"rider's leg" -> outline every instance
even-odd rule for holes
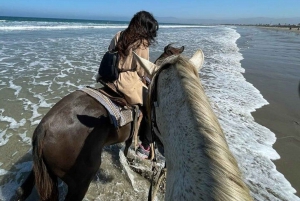
[[[148,158],[150,153],[150,143],[152,143],[152,139],[151,130],[149,123],[145,114],[146,114],[145,108],[144,107],[140,107],[140,110],[143,116],[143,118],[142,118],[139,130],[139,138],[141,142],[137,150],[137,154],[143,158]]]

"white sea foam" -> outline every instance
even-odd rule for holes
[[[25,133],[20,133],[19,136],[21,137],[22,141],[23,142],[24,142],[29,145],[31,145],[31,138],[26,136],[27,131],[23,132]]]
[[[38,104],[33,104],[31,105],[32,111],[32,116],[28,119],[31,121],[31,125],[37,125],[40,121],[40,119],[36,120],[34,119],[41,116],[41,115],[42,114],[38,113],[38,108],[39,108]]]
[[[73,29],[92,29],[90,28],[97,29],[122,29],[127,28],[127,25],[76,25],[60,25],[62,26],[56,25],[58,26],[12,26],[0,27],[0,30],[7,31],[18,31],[22,30],[26,31],[39,30],[56,30]]]
[[[11,58],[8,56],[6,57],[4,57],[0,58],[0,62],[1,61]]]
[[[15,85],[12,80],[10,82],[9,80],[9,85],[10,83],[9,87],[16,90],[16,92],[14,94],[18,97],[20,90],[21,92],[22,87],[20,86]]]
[[[8,116],[4,116],[2,115],[4,111],[4,109],[0,110],[0,121],[3,122],[7,122],[10,124],[7,127],[7,128],[12,129],[14,129],[19,128],[19,127],[24,125],[26,121],[25,119],[21,119],[20,122],[18,122],[13,118]]]
[[[8,173],[10,172],[0,168],[0,176],[3,175],[7,174]],[[0,162],[0,167],[4,164]]]
[[[0,169],[0,176],[3,175],[10,173],[9,172],[3,169]]]
[[[3,122],[7,122],[7,124],[5,128],[1,128],[0,131],[0,146],[2,146],[6,144],[9,140],[9,139],[12,135],[11,130],[16,130],[21,127],[25,125],[26,121],[25,119],[21,119],[18,123],[13,117],[5,116],[3,116],[4,109],[0,109],[0,122],[5,123]]]
[[[15,172],[10,172],[6,171],[6,175],[9,174],[14,178],[15,179],[13,179],[1,186],[0,187],[0,200],[10,200],[15,193],[16,189],[20,186],[21,177],[25,176],[21,173],[29,172],[31,170],[32,166],[32,162],[24,162],[16,165],[15,164],[15,168],[18,170]],[[1,170],[0,168],[0,172],[1,174]],[[2,171],[5,172],[5,170]]]
[[[24,110],[28,110],[29,106],[34,103],[31,102],[31,101],[25,98],[18,98],[18,100],[22,101]]]
[[[159,28],[206,28],[217,27],[215,26],[210,26],[196,25],[160,25]]]
[[[236,41],[240,36],[235,30],[227,29],[226,34],[220,38],[215,35],[213,40],[218,44],[218,49],[211,49],[205,63],[202,74],[208,77],[203,81],[206,92],[212,102],[213,107],[219,119],[226,136],[227,141],[231,150],[237,159],[245,178],[246,183],[249,185],[253,196],[258,200],[265,200],[267,198],[271,200],[298,200],[298,197],[294,196],[295,191],[281,173],[277,171],[275,166],[271,160],[280,158],[278,154],[272,147],[276,139],[275,134],[268,129],[256,123],[250,113],[268,103],[254,86],[246,81],[242,74],[244,70],[241,66],[240,62],[243,58],[236,45]],[[267,189],[271,189],[276,195],[271,194]]]
[[[9,138],[13,135],[11,134],[7,134],[6,131],[7,133],[7,129],[2,130],[1,128],[0,130],[0,146],[2,146],[6,144],[9,140]]]
[[[59,78],[63,78],[68,76],[68,75],[61,72],[61,74],[56,76]]]
[[[124,25],[95,25],[89,24],[91,25],[72,25],[68,24],[62,25],[52,24],[51,26],[39,25],[31,26],[33,25],[18,25],[4,26],[0,26],[0,30],[7,31],[13,31],[28,30],[26,31],[35,30],[56,30],[75,29],[122,29],[127,28],[128,24]],[[198,28],[211,27],[215,27],[213,26],[212,26],[192,25],[160,25],[160,28]]]
[[[39,65],[40,65],[40,61],[32,61],[34,62],[30,62],[29,67],[33,67]]]
[[[48,108],[52,106],[52,104],[48,103],[44,100],[45,101],[41,101],[40,103],[40,107]]]
[[[50,81],[45,81],[37,82],[36,83],[35,78],[40,78],[40,76],[35,76],[33,79],[32,83],[31,84],[35,85],[48,86],[50,83]]]
[[[75,83],[70,82],[70,80],[69,80],[64,83],[68,86],[71,86],[75,88],[78,88],[78,85],[73,84]]]

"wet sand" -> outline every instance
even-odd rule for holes
[[[263,96],[270,104],[266,105],[254,112],[252,114],[256,122],[268,128],[275,133],[277,140],[273,147],[277,151],[281,158],[278,160],[273,161],[276,166],[278,171],[282,173],[296,190],[297,191],[296,195],[300,196],[300,145],[300,98],[298,92],[298,87],[300,79],[300,68],[299,64],[290,64],[297,68],[295,76],[290,76],[285,70],[286,65],[277,61],[264,60],[264,58],[259,55],[250,48],[250,49],[243,52],[242,66],[246,71],[244,75],[247,81],[251,83],[260,91]]]

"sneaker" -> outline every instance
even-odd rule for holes
[[[150,147],[149,145],[148,149],[146,149],[140,144],[137,150],[136,149],[136,154],[140,157],[144,159],[148,159],[150,152]]]

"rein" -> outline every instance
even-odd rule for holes
[[[151,124],[151,133],[153,141],[154,141],[154,137],[161,134],[157,125],[156,116],[156,108],[158,108],[159,107],[157,99],[157,85],[159,74],[164,70],[172,66],[170,65],[164,65],[156,72],[153,78],[152,82],[150,86],[150,92],[149,105]],[[148,195],[148,201],[153,201],[155,197],[158,190],[159,186],[162,181],[163,176],[167,175],[166,174],[166,163],[165,161],[165,166],[161,171],[156,184],[156,187],[153,194],[152,193],[154,177],[157,173],[157,169],[155,164],[152,165],[152,174],[150,187]],[[155,163],[156,159],[154,158],[153,162]],[[155,154],[155,149],[154,152]]]
[[[152,137],[153,137],[158,134],[160,134],[159,127],[158,129],[156,118],[156,109],[154,109],[159,107],[159,105],[157,99],[157,85],[159,74],[164,70],[172,66],[170,65],[164,65],[156,72],[152,80],[152,82],[150,86],[150,90],[149,107],[151,123],[151,131]]]

